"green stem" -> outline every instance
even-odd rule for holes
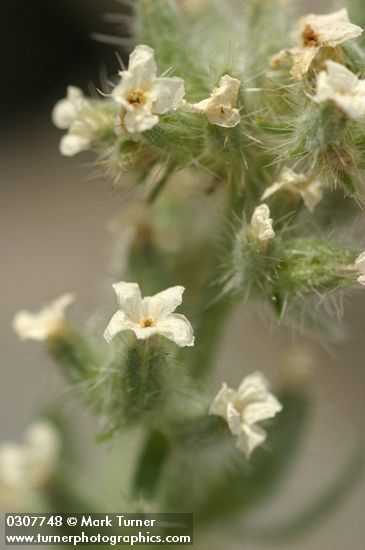
[[[224,332],[223,327],[230,313],[233,306],[232,301],[222,298],[203,312],[195,332],[196,338],[196,344],[191,366],[191,373],[193,377],[199,379],[204,378],[210,368],[213,366],[214,360]]]
[[[143,449],[139,459],[133,482],[132,489],[133,496],[137,499],[141,497],[151,501],[154,498],[162,472],[165,463],[169,453],[169,443],[165,435],[161,431],[153,430],[148,435]]]

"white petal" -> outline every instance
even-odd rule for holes
[[[35,483],[42,480],[42,478],[46,477],[54,467],[58,459],[61,447],[61,441],[58,433],[54,427],[49,422],[43,421],[39,421],[31,426],[27,431],[25,435],[25,445],[30,463],[31,470],[31,474]]]
[[[65,129],[69,128],[77,117],[78,111],[78,102],[84,98],[83,93],[78,87],[69,86],[68,89],[67,98],[60,100],[55,106],[52,113],[52,121],[57,127],[61,129]]]
[[[37,449],[39,453],[43,453],[47,454],[54,455],[54,449],[59,449],[60,439],[58,433],[51,423],[45,421],[38,421],[31,425],[28,429],[25,434],[24,440],[27,446]]]
[[[19,445],[8,443],[3,443],[0,448],[0,480],[5,484],[13,488],[18,489],[23,487],[26,480],[26,471],[25,454],[23,448]]]
[[[257,426],[248,426],[244,425],[246,426],[242,426],[242,430],[241,434],[237,437],[236,447],[240,449],[245,455],[247,459],[256,447],[262,444],[266,439],[267,435],[265,431],[261,428]]]
[[[46,339],[48,335],[48,329],[42,321],[39,314],[33,314],[29,312],[21,310],[17,313],[14,318],[12,324],[13,329],[16,333],[20,339],[31,339],[39,341],[42,341]]]
[[[365,286],[365,275],[360,275],[362,276],[359,276],[357,280],[360,285]]]
[[[275,193],[281,189],[282,189],[285,184],[284,182],[276,182],[267,188],[264,192],[261,197],[261,200],[264,200],[271,196]]]
[[[317,83],[317,92],[315,98],[316,102],[322,102],[333,98],[335,93],[344,94],[348,94],[354,91],[356,88],[358,81],[357,77],[343,65],[332,61],[326,61],[327,71],[321,71],[318,76]]]
[[[239,435],[242,431],[242,421],[240,412],[235,408],[232,402],[228,402],[227,407],[227,422],[230,430],[233,435]]]
[[[171,314],[170,316],[162,320],[157,323],[157,329],[160,334],[175,342],[178,346],[182,347],[194,345],[194,340],[193,329],[190,323],[186,317],[182,315],[178,314]]]
[[[265,241],[270,239],[275,236],[272,226],[272,221],[273,221],[270,217],[270,212],[269,208],[266,204],[262,204],[256,208],[251,219],[251,225],[254,238],[260,241]]]
[[[62,155],[71,157],[82,151],[89,149],[90,145],[90,141],[89,139],[72,134],[67,134],[61,138],[60,145],[60,151]]]
[[[180,78],[176,77],[164,78],[158,78],[153,91],[154,103],[153,112],[159,114],[163,114],[178,107],[181,103],[185,94],[184,81]]]
[[[55,300],[50,304],[48,309],[52,311],[54,315],[57,315],[60,320],[64,318],[65,311],[67,307],[75,301],[75,294],[73,293],[67,293]]]
[[[313,182],[309,185],[307,189],[302,191],[301,194],[305,205],[311,213],[313,212],[316,206],[322,199],[323,195],[323,191],[321,182],[317,180]]]
[[[154,56],[154,50],[148,46],[144,45],[138,45],[130,55],[129,62],[128,71],[133,74],[134,82],[136,84],[143,89],[145,85],[156,79],[156,66]]]
[[[323,187],[322,182],[319,178],[313,179],[303,173],[297,173],[287,167],[284,167],[279,177],[279,181],[267,188],[261,197],[261,200],[264,200],[280,190],[285,190],[302,197],[304,203],[310,212],[313,212],[315,207],[322,198],[323,194]]]
[[[341,93],[347,93],[350,91],[355,91],[359,80],[355,74],[353,73],[343,65],[330,60],[326,61],[327,72],[323,74],[327,74],[327,79],[331,89],[339,91]]]
[[[300,22],[302,33],[307,26],[316,37],[317,43],[322,46],[327,46],[334,47],[348,40],[360,36],[363,31],[359,26],[352,24],[349,20],[347,10],[345,8],[331,14],[321,15],[310,14],[302,18]]]
[[[228,388],[227,384],[223,382],[222,387],[213,401],[210,407],[209,414],[214,415],[221,416],[227,420],[227,409],[228,405],[233,399],[235,394],[234,390]]]
[[[112,318],[109,323],[103,335],[106,341],[110,343],[116,334],[123,331],[128,330],[134,330],[136,324],[130,321],[122,311],[117,311]]]
[[[292,67],[291,72],[292,77],[297,80],[301,80],[307,73],[309,69],[312,62],[320,49],[320,47],[308,47],[306,48],[293,48],[287,51],[286,49],[287,55],[290,59],[292,63]]]
[[[315,102],[320,103],[330,100],[334,102],[337,106],[351,118],[356,119],[365,115],[365,81],[359,79],[350,71],[342,65],[331,61],[326,61],[327,71],[323,71],[318,75],[316,95],[312,98]]]
[[[365,273],[365,251],[358,256],[355,262],[355,265],[358,270]]]
[[[250,425],[254,424],[263,420],[268,419],[273,417],[282,410],[282,406],[276,398],[276,397],[269,393],[268,393],[265,399],[251,403],[246,406],[243,412],[243,418],[244,422]]]
[[[237,126],[240,122],[241,118],[238,109],[227,107],[221,105],[214,109],[209,109],[207,112],[207,116],[210,123],[216,125],[223,127],[229,128]]]
[[[238,388],[237,393],[239,400],[250,398],[250,399],[259,397],[260,399],[268,393],[269,383],[265,375],[260,371],[256,371],[251,374],[245,377]]]
[[[136,323],[139,323],[141,318],[144,314],[143,302],[142,301],[141,293],[138,283],[133,283],[125,282],[121,281],[123,282],[116,283],[112,285],[118,299],[118,303],[121,310],[125,315],[128,319]]]
[[[233,127],[240,123],[240,116],[239,111],[235,107],[237,100],[239,88],[241,83],[238,79],[233,78],[228,75],[225,75],[220,79],[218,87],[214,88],[210,97],[192,105],[184,104],[183,109],[189,111],[193,111],[205,113],[210,123],[224,127]]]
[[[132,329],[138,339],[144,340],[149,338],[157,334],[161,334],[161,332],[158,327],[147,327],[143,328],[137,325],[134,325]]]
[[[219,96],[223,103],[228,105],[235,106],[237,99],[239,90],[241,83],[239,80],[228,75],[221,76],[219,83],[218,88],[215,93],[216,96]]]
[[[145,315],[154,317],[156,319],[162,319],[168,317],[182,302],[182,298],[185,288],[182,286],[174,286],[158,293],[151,297],[145,297],[143,301],[145,308]]]
[[[63,321],[65,316],[65,310],[69,304],[73,302],[75,298],[73,294],[65,294],[53,302],[36,313],[32,313],[27,311],[20,311],[14,317],[12,325],[14,330],[21,339],[33,339],[39,341],[45,340],[48,336],[54,332]]]
[[[158,116],[153,114],[150,108],[146,105],[132,110],[126,113],[123,118],[123,124],[127,131],[131,134],[137,134],[142,133],[153,128],[159,121]]]
[[[360,118],[365,117],[365,93],[362,97],[358,96],[351,96],[349,95],[341,97],[340,95],[333,99],[339,108],[350,118],[356,121]]]

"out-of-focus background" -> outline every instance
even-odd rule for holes
[[[79,298],[71,311],[82,322],[101,304],[110,299],[112,237],[107,229],[108,221],[120,212],[123,198],[96,178],[90,178],[90,157],[86,154],[73,159],[61,157],[58,151],[59,131],[52,126],[50,115],[54,103],[64,95],[67,84],[77,85],[86,90],[94,84],[98,87],[102,74],[115,74],[119,66],[115,53],[117,46],[101,44],[91,37],[91,33],[114,33],[102,14],[121,11],[118,3],[110,0],[3,0],[0,24],[0,39],[2,62],[2,83],[0,90],[1,134],[0,163],[1,207],[1,327],[0,344],[2,353],[0,415],[0,440],[19,440],[28,425],[41,408],[53,401],[65,401],[66,415],[74,426],[87,465],[80,476],[85,485],[98,471],[98,467],[114,453],[121,453],[121,462],[128,463],[128,448],[97,447],[93,444],[94,422],[68,396],[61,377],[37,344],[19,342],[11,329],[11,317],[19,308],[34,309],[65,292],[74,291]],[[317,369],[311,385],[315,405],[299,459],[280,491],[259,515],[265,523],[281,520],[310,500],[320,487],[333,479],[364,429],[365,407],[364,393],[365,385],[365,293],[360,289],[347,298],[343,323],[344,337],[335,342],[313,341],[311,349]],[[261,368],[274,378],[290,347],[296,353],[304,351],[304,339],[264,318],[254,307],[238,310],[228,329],[221,364],[228,382],[237,382],[237,373]],[[338,510],[310,534],[279,547],[301,550],[363,550],[365,546],[363,515],[365,503],[365,483],[361,482]],[[97,487],[111,507],[118,504],[118,492],[108,485]],[[258,550],[265,547],[253,542],[243,543],[238,548]]]

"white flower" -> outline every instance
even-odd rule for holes
[[[229,128],[240,124],[240,114],[236,106],[240,84],[239,80],[228,75],[223,75],[220,80],[218,86],[213,89],[210,97],[194,104],[184,103],[181,107],[186,111],[191,112],[204,113],[207,117],[210,123],[216,125]]]
[[[83,92],[78,88],[70,85],[67,89],[67,97],[61,100],[55,105],[52,115],[53,122],[59,129],[68,129],[68,133],[61,139],[60,146],[61,153],[66,156],[72,156],[82,151],[89,149],[93,142],[103,137],[113,125],[113,121],[102,102],[88,99],[84,97]]]
[[[328,101],[332,101],[350,118],[355,120],[365,115],[365,80],[358,79],[356,75],[350,71],[344,66],[332,61],[326,61],[327,71],[320,72],[317,79],[317,90],[313,100],[318,103],[322,103]]]
[[[61,443],[58,434],[52,425],[45,421],[39,421],[31,426],[27,431],[25,435],[23,444],[5,443],[0,446],[0,480],[6,485],[16,490],[20,489],[23,490],[37,488],[46,483],[54,471],[59,457]]]
[[[259,422],[273,417],[282,410],[282,406],[273,394],[269,393],[269,383],[263,374],[258,371],[244,378],[237,390],[230,389],[224,382],[221,389],[212,403],[210,409],[209,414],[221,416],[226,419],[229,428],[232,434],[238,437],[236,445],[248,458],[255,448],[260,445],[266,440],[267,434],[262,428],[256,425]]]
[[[273,220],[270,217],[270,212],[269,208],[266,204],[262,204],[255,208],[253,215],[251,219],[251,233],[255,240],[260,241],[266,241],[273,238],[275,235],[272,225]]]
[[[323,194],[323,185],[321,180],[317,177],[310,177],[303,173],[297,173],[287,167],[284,167],[279,177],[279,181],[274,183],[266,189],[260,200],[264,200],[280,190],[286,190],[294,194],[300,195],[309,211],[313,212],[315,207],[322,198]]]
[[[356,268],[360,273],[360,275],[357,280],[361,285],[365,286],[365,252],[364,250],[358,257],[355,262],[355,266]]]
[[[132,330],[138,339],[146,339],[156,334],[160,334],[173,341],[179,346],[194,346],[193,330],[190,323],[184,315],[173,313],[182,302],[182,295],[185,289],[181,286],[171,287],[151,297],[142,298],[139,285],[135,283],[120,282],[113,285],[119,304],[119,310],[112,318],[105,331],[104,337],[109,343],[117,333],[126,330]]]
[[[31,313],[27,311],[19,311],[15,316],[13,320],[13,328],[17,334],[21,339],[31,339],[41,341],[43,341],[59,330],[59,328],[63,325],[65,317],[65,309],[73,302],[75,298],[73,294],[65,294],[40,310],[38,313]]]
[[[177,108],[181,102],[185,93],[183,79],[176,77],[162,77],[158,78],[153,49],[145,45],[138,45],[130,56],[128,70],[120,71],[121,80],[111,93],[112,97],[121,107],[119,115],[120,119],[121,129],[131,134],[138,134],[150,129],[158,123],[159,119],[158,115],[166,113]]]
[[[326,47],[334,48],[348,40],[353,39],[361,35],[363,31],[359,26],[352,24],[349,20],[347,10],[345,8],[336,12],[325,15],[320,15],[310,14],[300,19],[298,26],[294,34],[295,38],[298,43],[297,47],[282,50],[271,59],[270,64],[274,67],[280,64],[287,59],[291,60],[292,64],[291,74],[294,78],[299,80],[303,78],[308,71],[313,59],[321,48]]]

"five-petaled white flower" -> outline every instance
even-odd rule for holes
[[[58,434],[54,427],[48,421],[39,421],[30,426],[25,435],[23,444],[7,443],[2,444],[0,448],[0,480],[7,486],[13,489],[18,490],[34,489],[40,487],[47,482],[54,472],[59,456],[61,445],[60,439]]]
[[[230,389],[224,382],[221,389],[212,403],[210,409],[209,414],[221,416],[227,421],[229,429],[233,435],[237,436],[237,441],[236,445],[248,458],[255,448],[260,445],[266,440],[267,434],[262,428],[256,425],[259,422],[273,417],[282,410],[282,406],[273,394],[269,393],[269,384],[265,376],[258,371],[244,378],[237,390]]]
[[[121,80],[113,90],[111,94],[116,103],[120,105],[119,121],[120,131],[136,135],[150,129],[158,123],[159,119],[158,115],[164,114],[177,108],[181,103],[185,93],[184,82],[180,77],[156,77],[157,72],[153,49],[145,45],[138,45],[130,55],[128,70],[120,71]]]
[[[358,79],[356,75],[350,71],[344,66],[332,61],[326,61],[327,71],[320,72],[317,79],[317,86],[316,95],[312,98],[315,102],[320,103],[331,101],[335,103],[340,110],[350,118],[356,120],[360,117],[365,116],[365,80]]]
[[[316,176],[309,176],[303,173],[297,173],[287,167],[284,167],[279,177],[279,181],[274,183],[266,189],[260,200],[264,200],[271,196],[278,191],[283,190],[301,196],[305,205],[311,213],[313,212],[315,207],[322,198],[323,194],[323,184],[320,178]]]
[[[185,289],[181,286],[171,287],[150,297],[142,297],[138,283],[119,282],[113,285],[119,304],[119,309],[112,318],[105,331],[104,336],[109,343],[117,333],[127,330],[132,330],[138,339],[146,339],[156,334],[162,335],[171,340],[181,347],[194,345],[193,327],[185,316],[173,312],[182,302],[182,295]]]
[[[222,76],[217,87],[214,88],[210,97],[194,104],[184,103],[181,107],[186,111],[191,112],[204,113],[207,117],[210,123],[216,125],[229,128],[238,125],[241,119],[239,111],[236,107],[239,89],[241,82],[237,79],[227,75]]]
[[[275,237],[275,234],[272,225],[273,220],[270,217],[270,212],[269,207],[265,204],[261,204],[260,206],[256,207],[252,216],[251,221],[251,233],[253,237],[256,241],[266,241]]]
[[[15,316],[13,320],[13,328],[17,334],[21,339],[31,339],[40,341],[44,341],[58,331],[64,323],[65,315],[65,310],[75,299],[74,295],[69,293],[62,296],[43,308],[38,313],[33,313],[26,311],[19,311]]]
[[[93,142],[103,138],[113,127],[114,121],[107,109],[105,102],[85,98],[83,92],[78,88],[70,85],[67,89],[67,97],[61,100],[55,105],[52,115],[53,122],[59,129],[68,129],[68,133],[60,140],[60,153],[66,156],[72,156],[82,151],[88,150]]]
[[[361,285],[365,286],[365,251],[358,256],[358,257],[355,262],[355,266],[356,268],[360,273],[360,274],[357,280]]]
[[[291,75],[296,79],[301,80],[308,71],[313,60],[320,49],[325,47],[334,48],[348,40],[353,39],[361,35],[362,29],[349,21],[347,9],[343,8],[336,12],[325,15],[320,15],[310,14],[300,19],[298,26],[294,34],[295,38],[298,42],[298,46],[288,49],[281,50],[280,52],[271,58],[270,64],[274,67],[280,64],[288,58],[292,63]]]

